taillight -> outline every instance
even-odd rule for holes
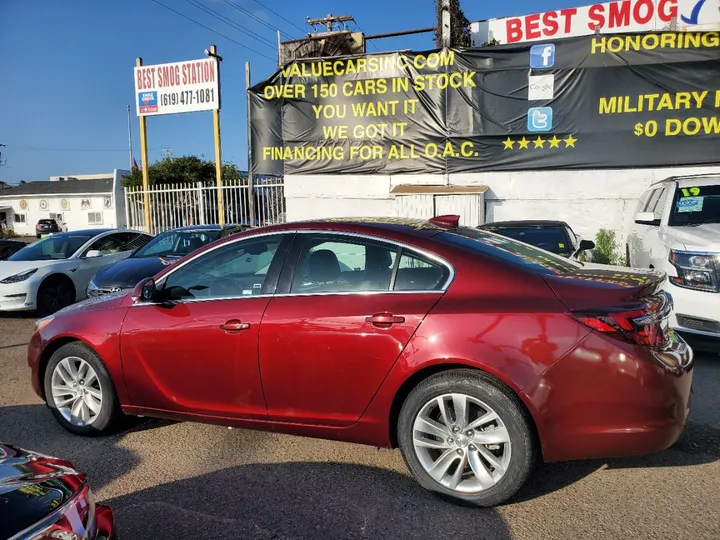
[[[618,308],[606,308],[590,311],[574,312],[570,314],[578,321],[599,332],[612,335],[620,339],[643,346],[654,347],[662,347],[666,345],[669,339],[667,331],[667,319],[672,309],[672,298],[667,294],[649,297],[639,305],[634,306],[630,309]]]

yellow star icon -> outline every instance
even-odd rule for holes
[[[544,148],[544,144],[546,141],[539,136],[538,137],[537,139],[533,141],[534,145],[534,148]]]
[[[575,147],[575,143],[577,140],[572,135],[568,135],[567,138],[564,139],[565,145],[566,143],[566,148],[569,147]]]
[[[550,148],[559,148],[559,144],[561,141],[561,139],[558,139],[555,135],[550,139],[548,141],[550,144]]]
[[[503,140],[504,149],[513,149],[514,145],[514,141],[509,137],[504,141]]]
[[[519,149],[528,149],[528,147],[529,143],[531,142],[524,137],[522,139],[518,141]]]

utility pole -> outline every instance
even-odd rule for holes
[[[218,222],[221,228],[225,226],[225,209],[223,193],[222,170],[222,155],[221,144],[220,121],[221,94],[218,97],[218,107],[213,110],[213,122],[214,138],[215,156],[216,178],[217,201],[218,207]],[[217,54],[217,48],[214,44],[209,47],[207,55],[217,60],[217,69],[218,89],[220,93],[220,64],[222,57]]]
[[[143,199],[145,226],[146,232],[153,233],[153,228],[151,222],[150,202],[149,191],[149,165],[147,139],[146,118],[143,114],[139,118],[141,150],[142,180],[143,190]],[[136,60],[136,67],[142,67],[142,58],[138,57]]]
[[[306,21],[308,25],[312,26],[314,31],[317,33],[317,26],[325,26],[325,31],[329,33],[333,32],[335,24],[343,24],[343,29],[347,29],[346,23],[355,19],[350,15],[334,16],[329,13],[325,18],[313,19],[307,17]]]
[[[451,28],[450,5],[450,0],[442,0],[441,8],[442,8],[441,34],[442,40],[442,44],[443,48],[449,48],[451,45]]]
[[[131,119],[131,106],[127,104],[127,124],[128,134],[129,156],[129,163],[130,167],[129,167],[132,172],[133,168],[133,151],[132,142]]]

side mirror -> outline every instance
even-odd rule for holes
[[[638,213],[634,216],[634,220],[636,224],[641,224],[645,225],[658,226],[660,225],[660,220],[655,218],[654,213],[650,212],[642,212]]]
[[[596,248],[596,246],[595,242],[591,240],[587,240],[583,239],[584,240],[581,240],[578,248],[578,252],[584,252],[582,251],[592,250]]]
[[[102,256],[102,252],[98,250],[90,250],[86,253],[85,257],[88,258],[93,258],[100,257]]]
[[[154,279],[152,278],[147,278],[138,284],[133,295],[138,298],[142,302],[154,302],[157,298],[157,291]]]

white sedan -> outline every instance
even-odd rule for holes
[[[126,258],[135,250],[146,244],[153,237],[145,233],[135,231],[112,229],[93,229],[54,234],[27,246],[0,263],[0,311],[37,311],[43,314],[51,314],[84,298],[87,285],[95,273],[102,268]]]

